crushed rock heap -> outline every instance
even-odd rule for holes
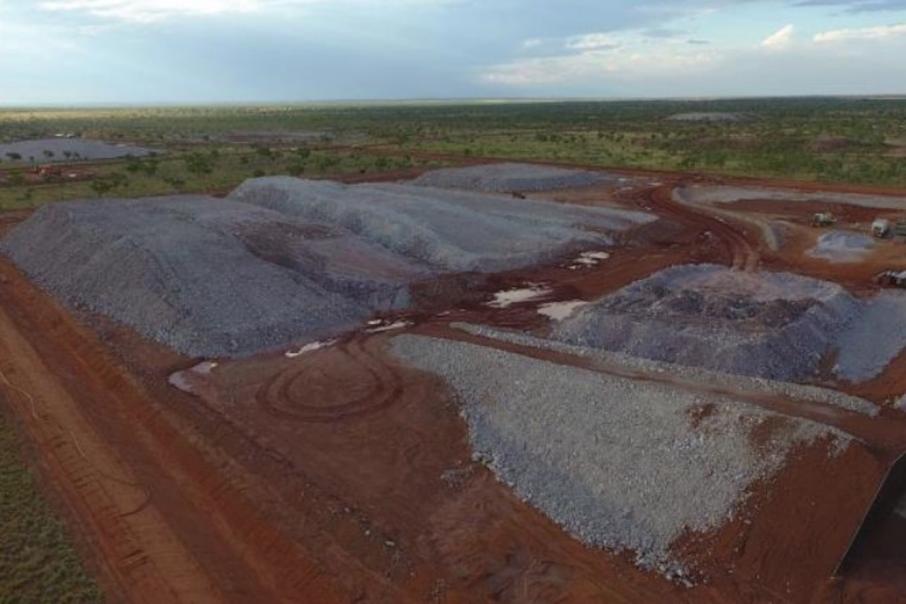
[[[555,204],[390,185],[354,186],[280,178],[250,181],[227,200],[195,196],[65,202],[43,206],[1,240],[0,250],[37,282],[71,307],[102,314],[188,355],[209,357],[241,355],[310,338],[319,338],[353,326],[377,312],[409,306],[411,284],[444,273],[463,271],[489,272],[538,262],[578,247],[607,245],[610,231],[629,227],[654,218],[640,213],[576,208],[562,213]]]
[[[529,164],[509,163],[500,163],[462,168],[445,168],[426,172],[411,182],[416,185],[433,187],[498,193],[547,191],[558,189],[586,187],[618,179],[607,173]]]
[[[893,330],[877,330],[878,314],[906,315],[906,297],[881,296],[875,299],[858,300],[837,284],[788,273],[748,273],[713,265],[688,265],[665,269],[584,307],[556,327],[552,336],[565,342],[629,354],[643,358],[749,376],[788,381],[805,379],[815,375],[823,358],[836,350],[840,353],[835,372],[847,379],[867,379],[877,375],[906,345],[906,335]]]

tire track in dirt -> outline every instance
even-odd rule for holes
[[[760,258],[758,251],[760,241],[758,237],[749,235],[742,227],[736,226],[724,219],[713,216],[703,210],[694,209],[674,201],[672,195],[677,183],[672,183],[651,190],[646,197],[653,209],[656,209],[659,215],[668,216],[680,222],[712,233],[722,242],[729,257],[731,268],[748,271],[757,270]]]
[[[130,594],[129,599],[140,602],[155,602],[163,595],[175,601],[218,601],[217,590],[199,573],[196,561],[181,545],[154,509],[146,509],[147,493],[105,447],[79,411],[78,406],[55,381],[47,378],[52,372],[13,326],[4,311],[0,310],[0,363],[10,396],[5,398],[17,412],[42,454],[42,461],[67,502],[92,535],[91,541],[101,550],[103,570],[109,587],[113,584],[115,593]],[[113,474],[124,478],[111,480]],[[41,376],[39,382],[31,376]]]
[[[357,342],[351,342],[337,346],[337,353],[342,355],[346,362],[326,365],[315,362],[305,363],[295,363],[269,378],[259,389],[255,397],[257,403],[271,415],[278,418],[293,421],[329,423],[380,411],[390,405],[401,396],[403,387],[399,376]],[[337,388],[338,383],[355,384],[355,387]]]

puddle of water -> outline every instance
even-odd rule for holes
[[[168,383],[172,386],[184,392],[190,393],[194,393],[194,389],[192,388],[190,375],[210,375],[216,367],[220,364],[215,361],[204,361],[187,370],[175,372],[168,377]]]
[[[200,363],[191,369],[192,373],[197,373],[203,375],[207,375],[211,373],[217,366],[218,368],[219,363],[215,361],[207,361]]]
[[[581,300],[572,300],[570,301],[554,302],[543,304],[538,308],[538,313],[548,317],[556,321],[561,321],[569,317],[578,309],[589,304],[588,302]]]
[[[551,292],[550,289],[539,284],[528,284],[527,287],[500,291],[494,294],[494,299],[487,303],[486,305],[492,308],[506,308],[518,303],[534,300]]]
[[[284,356],[287,358],[295,358],[318,350],[333,345],[337,340],[327,340],[325,341],[320,341],[312,342],[302,346],[300,349],[293,351],[287,351]]]
[[[895,405],[896,408],[901,411],[906,412],[906,394],[904,394],[897,402]]]
[[[610,252],[600,251],[583,252],[579,257],[574,260],[570,269],[575,270],[580,267],[593,267],[610,258],[611,256]]]
[[[366,330],[368,334],[369,333],[378,333],[401,329],[412,325],[412,323],[408,321],[402,320],[398,320],[398,321],[391,323],[383,325]]]

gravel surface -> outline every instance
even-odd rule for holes
[[[374,313],[408,306],[410,284],[449,271],[490,271],[519,267],[579,249],[610,243],[606,229],[622,229],[654,218],[638,212],[574,209],[550,203],[393,185],[347,186],[332,182],[276,178],[247,182],[228,200],[198,197],[170,197],[134,200],[96,200],[45,205],[0,242],[0,249],[41,285],[72,306],[103,314],[179,351],[194,356],[234,356],[330,335],[355,325]]]
[[[906,323],[906,294],[892,291],[867,300],[857,299],[837,284],[788,273],[747,273],[713,265],[686,265],[667,269],[583,307],[554,327],[553,337],[568,343],[620,352],[648,359],[779,381],[807,380],[815,376],[825,355],[838,352],[837,376],[857,383],[875,377],[906,348],[906,330],[898,328]]]
[[[611,376],[466,343],[403,334],[391,341],[394,353],[413,366],[442,375],[459,396],[475,456],[485,461],[515,492],[589,545],[635,552],[639,564],[678,578],[686,572],[681,563],[670,558],[670,547],[684,532],[716,530],[734,516],[754,481],[774,475],[784,464],[792,448],[831,438],[841,451],[849,443],[846,436],[811,422],[774,415],[750,404],[713,395],[706,396],[653,382]],[[750,437],[753,429],[769,419],[777,423],[767,444],[758,449]],[[693,423],[692,416],[706,404],[714,404],[714,410]]]
[[[815,247],[809,250],[808,254],[813,257],[821,258],[837,262],[857,262],[864,258],[866,254],[874,248],[875,242],[871,236],[849,231],[834,230],[822,234],[818,239]]]
[[[855,194],[836,192],[802,192],[788,189],[727,186],[705,186],[694,185],[675,188],[673,195],[674,200],[681,203],[730,203],[745,200],[769,200],[795,202],[820,202],[845,204],[866,207],[906,211],[906,198],[878,195]]]
[[[408,282],[424,273],[424,269],[335,227],[294,222],[281,214],[249,205],[201,197],[174,197],[137,200],[101,200],[44,205],[0,243],[0,249],[41,285],[73,307],[102,313],[188,355],[213,357],[242,354],[295,341],[301,337],[316,338],[356,324],[376,311],[408,305]]]
[[[810,377],[817,372],[821,358],[833,345],[838,334],[859,312],[859,303],[839,285],[787,273],[747,273],[713,265],[690,265],[670,268],[628,286],[582,309],[554,329],[554,336],[566,342],[621,352],[650,359],[712,369],[730,373],[787,381]]]
[[[0,144],[0,161],[5,162],[12,161],[6,154],[11,153],[17,153],[22,156],[21,163],[28,163],[30,157],[34,157],[37,163],[72,161],[64,153],[69,152],[78,154],[78,159],[89,160],[114,159],[131,155],[137,157],[146,156],[154,151],[150,149],[122,144],[111,144],[106,142],[76,138],[53,138],[21,141],[5,144]],[[43,154],[45,150],[53,153],[53,157],[48,157]]]
[[[604,173],[529,164],[501,163],[461,168],[448,168],[429,171],[413,180],[412,184],[431,187],[474,191],[503,193],[516,192],[533,192],[584,187],[617,180],[616,176]]]
[[[454,323],[453,327],[472,334],[531,347],[545,349],[597,360],[631,370],[654,375],[667,375],[679,380],[699,383],[728,390],[757,394],[777,395],[790,399],[802,400],[836,407],[870,416],[877,416],[881,409],[870,401],[831,389],[733,374],[657,361],[615,352],[568,344],[562,342],[531,336],[523,333],[472,324]]]
[[[839,377],[852,382],[859,382],[876,378],[890,362],[906,349],[906,292],[888,291],[881,294],[865,303],[863,312],[859,320],[852,323],[843,331],[837,343],[839,350],[835,372]]]
[[[350,186],[328,181],[315,181],[284,177],[272,177],[247,181],[230,195],[231,199],[265,207],[296,218],[340,225],[368,241],[440,271],[467,271],[490,272],[512,269],[555,258],[574,249],[611,244],[613,239],[605,232],[620,230],[654,220],[651,214],[613,209],[571,207],[548,202],[516,199],[504,196],[458,192],[407,185],[371,184]]]

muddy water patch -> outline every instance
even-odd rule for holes
[[[207,360],[200,363],[186,370],[178,371],[171,374],[168,378],[168,383],[179,390],[191,394],[196,394],[196,390],[194,385],[198,378],[202,378],[211,374],[220,364],[216,361]]]
[[[493,299],[485,304],[489,307],[499,309],[504,309],[516,304],[538,300],[552,292],[550,288],[541,284],[531,283],[523,287],[504,290],[495,293]]]
[[[317,341],[306,344],[300,347],[299,349],[287,351],[284,355],[287,358],[296,358],[331,346],[337,342],[336,338],[331,340]]]
[[[590,303],[583,300],[568,300],[570,301],[551,302],[540,305],[538,309],[538,313],[556,321],[561,321],[571,316],[580,308]]]
[[[581,254],[575,259],[572,262],[571,268],[595,267],[612,256],[610,253],[605,251],[588,251]]]

